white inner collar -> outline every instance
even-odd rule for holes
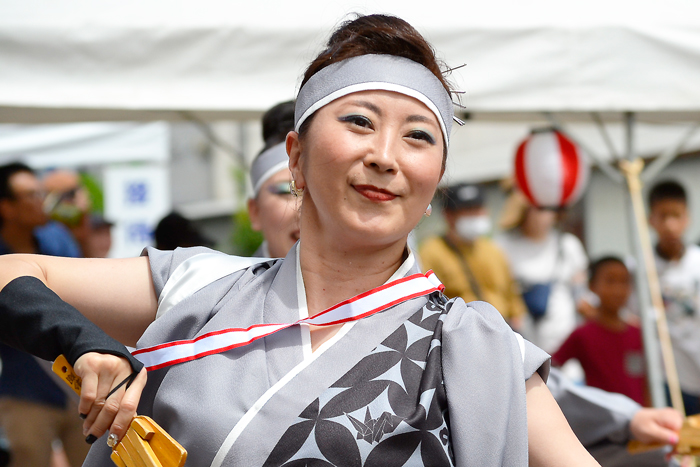
[[[309,316],[305,287],[302,273],[300,265],[300,241],[296,246],[296,277],[299,317],[299,319],[303,319]],[[384,284],[405,276],[411,270],[415,263],[415,257],[410,247],[407,244],[408,256],[400,266]],[[312,354],[309,326],[302,323],[302,343],[305,359]],[[354,322],[343,324],[343,329],[348,326],[352,326]]]

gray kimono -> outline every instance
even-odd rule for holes
[[[481,301],[466,305],[461,299],[449,300],[437,293],[404,302],[383,312],[343,326],[335,336],[312,353],[307,326],[293,326],[242,347],[149,372],[138,413],[151,416],[188,450],[187,467],[224,466],[526,466],[528,462],[525,381],[537,370],[546,381],[549,356],[512,332],[495,309]],[[270,260],[230,274],[181,299],[147,329],[137,345],[143,347],[195,337],[218,329],[247,327],[254,324],[294,322],[307,313],[295,246],[284,260]],[[187,259],[212,250],[193,248],[164,252],[149,248],[147,252],[157,293],[161,295],[173,273]],[[85,466],[108,465],[109,448],[99,441],[89,454]],[[411,256],[398,272],[403,276],[419,272]],[[223,255],[221,261],[235,261]]]

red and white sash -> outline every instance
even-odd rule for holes
[[[315,315],[291,323],[277,324],[259,324],[244,328],[230,328],[207,333],[190,340],[175,341],[135,350],[132,354],[145,365],[148,370],[154,370],[244,346],[256,340],[286,328],[299,324],[306,324],[318,326],[329,326],[362,319],[411,299],[445,289],[442,284],[431,270],[424,274],[416,274],[398,279],[339,303]]]

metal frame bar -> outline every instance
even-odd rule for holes
[[[691,126],[683,135],[675,146],[665,152],[651,163],[640,176],[642,182],[647,183],[651,181],[678,156],[689,140],[700,127],[700,121]]]
[[[545,112],[544,115],[551,124],[555,126],[567,136],[571,140],[584,150],[596,163],[603,173],[616,183],[623,183],[624,179],[620,173],[615,168],[596,153],[594,152],[582,142],[571,134],[557,118],[551,112]]]
[[[603,121],[598,112],[592,112],[591,116],[599,130],[600,134],[612,156],[616,160],[622,159],[617,151],[607,130]]]

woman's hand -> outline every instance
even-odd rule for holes
[[[641,408],[634,416],[630,422],[630,431],[633,438],[641,442],[648,444],[654,444],[654,443],[674,445],[678,443],[678,435],[683,423],[683,417],[679,412],[671,408],[662,408],[658,409],[650,408]]]
[[[134,378],[130,385],[125,384],[109,396],[110,391],[132,375],[133,371],[131,366],[125,358],[93,352],[89,352],[81,356],[76,362],[74,368],[76,374],[82,378],[82,384],[79,411],[81,418],[85,419],[83,426],[83,432],[86,436],[86,442],[91,444],[108,430],[120,440],[125,434],[136,412],[141,394],[147,379],[145,368]]]

